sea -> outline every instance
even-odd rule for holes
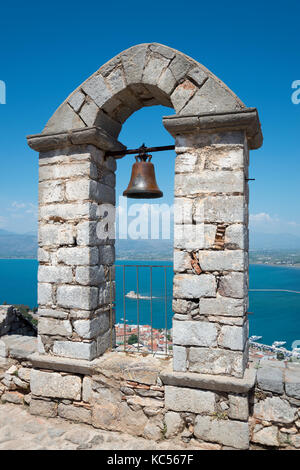
[[[250,265],[250,275],[249,296],[250,304],[249,311],[250,335],[262,336],[261,342],[265,344],[271,344],[275,341],[286,341],[285,347],[291,349],[293,341],[300,341],[300,268],[264,265]],[[152,324],[154,328],[172,328],[172,280],[173,276],[172,261],[116,261],[116,321],[121,323],[147,325]],[[36,260],[10,259],[0,259],[0,304],[23,304],[34,308],[37,304],[37,272],[38,264]],[[123,295],[131,291],[139,292],[141,299],[130,298]],[[150,299],[152,289],[152,304]]]

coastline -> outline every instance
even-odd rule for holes
[[[291,268],[300,269],[300,263],[299,265],[287,264],[280,264],[268,263],[250,262],[249,265],[269,266],[272,267]]]
[[[137,262],[172,262],[174,258],[162,259],[136,259],[120,258],[116,258],[116,262],[122,261]],[[267,266],[274,267],[289,268],[300,269],[300,264],[295,265],[291,264],[282,264],[268,263],[250,262],[249,265]],[[11,257],[8,258],[0,257],[0,261],[3,260],[24,260],[39,261],[35,258]]]

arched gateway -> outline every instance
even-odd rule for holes
[[[68,361],[64,358],[91,360],[100,356],[109,348],[113,325],[109,320],[109,269],[115,262],[114,241],[99,239],[95,230],[102,204],[115,206],[115,158],[106,156],[106,151],[121,151],[125,148],[117,139],[123,124],[130,115],[140,108],[159,104],[174,108],[176,114],[163,119],[164,126],[175,139],[176,160],[175,169],[175,200],[173,322],[173,371],[165,383],[182,386],[177,376],[194,377],[189,387],[207,375],[205,389],[214,389],[208,378],[214,375],[216,380],[243,380],[248,357],[248,182],[249,149],[259,148],[263,141],[256,109],[246,107],[231,90],[202,65],[178,51],[160,44],[140,44],[121,53],[104,65],[72,93],[52,116],[41,134],[28,136],[28,146],[40,152],[39,213],[39,357],[36,364],[42,364],[46,355],[60,371]]]

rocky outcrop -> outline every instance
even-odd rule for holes
[[[16,334],[14,335],[37,336],[37,330],[35,326],[26,318],[22,314],[18,309],[11,305],[0,305],[0,337],[7,335]]]

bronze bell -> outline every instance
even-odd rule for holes
[[[131,178],[129,184],[127,188],[122,194],[128,198],[141,199],[159,198],[163,196],[163,193],[158,187],[155,176],[154,165],[150,161],[152,156],[145,153],[141,151],[139,155],[135,157],[136,161],[133,165],[132,170]]]

